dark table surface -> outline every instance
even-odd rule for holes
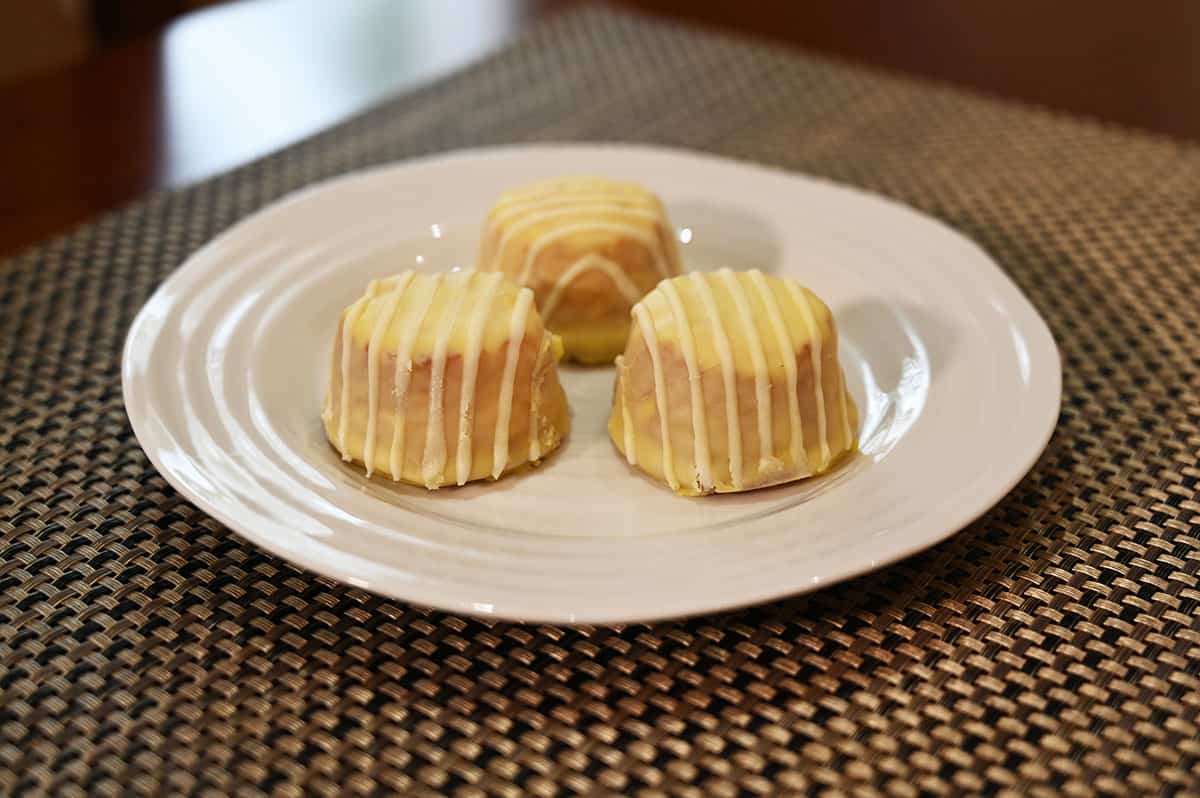
[[[447,16],[440,0],[359,0],[352,13],[321,0],[244,0],[184,16],[160,33],[99,54],[86,63],[0,87],[0,105],[6,124],[0,126],[0,256],[8,255],[151,190],[185,184],[245,162],[319,130],[391,94],[424,84],[497,48],[536,19],[575,4],[575,0],[458,0],[454,16]],[[723,2],[716,0],[627,0],[624,4],[682,20],[773,39],[838,56],[1181,137],[1200,140],[1200,3],[1166,0],[1151,5],[1099,0],[1028,4],[991,4],[936,0],[916,5],[858,0]]]

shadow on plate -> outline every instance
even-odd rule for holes
[[[473,481],[460,486],[451,484],[432,490],[405,482],[395,481],[384,475],[377,473],[368,479],[361,464],[341,462],[343,474],[364,494],[396,506],[411,508],[411,500],[417,499],[428,500],[460,501],[478,497],[491,493],[517,489],[526,479],[537,478],[537,472],[555,461],[570,443],[569,435],[566,442],[545,456],[536,464],[525,464],[495,480],[488,478]]]
[[[841,337],[871,355],[872,367],[882,379],[885,390],[892,388],[900,378],[904,359],[910,357],[913,349],[924,348],[931,373],[936,375],[953,358],[956,338],[964,332],[948,319],[922,307],[900,303],[885,303],[873,298],[854,302],[835,309],[835,320]]]
[[[856,451],[842,458],[830,471],[820,475],[799,480],[737,493],[720,493],[695,498],[703,501],[719,503],[725,506],[752,506],[770,502],[771,512],[776,512],[808,502],[848,481],[870,464],[870,460]]]

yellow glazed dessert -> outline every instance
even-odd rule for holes
[[[368,476],[374,472],[431,489],[503,474],[526,463],[536,462],[560,444],[568,429],[568,406],[556,372],[562,348],[558,338],[545,329],[529,290],[520,288],[499,274],[457,273],[431,275],[408,272],[370,283],[365,294],[343,312],[336,336],[329,389],[322,414],[327,437],[344,458],[364,464]]]
[[[629,331],[630,308],[662,279],[681,273],[677,243],[661,202],[655,195],[637,185],[587,177],[557,179],[510,191],[501,196],[487,218],[478,264],[480,270],[501,271],[521,285],[531,287],[546,325],[563,338],[566,357],[585,363],[609,363],[623,351]]]
[[[629,463],[683,495],[744,491],[823,473],[856,445],[856,411],[838,361],[836,328],[829,309],[814,294],[795,282],[754,271],[737,273],[726,269],[713,273],[694,273],[664,281],[632,309],[633,327],[624,355],[617,358],[617,379],[609,425],[610,437]]]

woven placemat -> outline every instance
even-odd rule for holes
[[[601,9],[555,18],[487,62],[257,163],[182,191],[159,194],[0,265],[0,792],[106,795],[184,793],[555,795],[582,793],[728,795],[789,791],[856,795],[1200,793],[1200,501],[1200,149]],[[948,542],[896,566],[805,598],[693,621],[619,629],[538,627],[480,622],[407,606],[303,572],[247,543],[182,500],[154,471],[134,441],[120,401],[119,350],[133,315],[163,277],[216,232],[288,191],[353,168],[461,146],[548,139],[635,140],[697,148],[831,177],[893,196],[941,218],[986,246],[1048,320],[1063,352],[1064,404],[1057,434],[1031,474],[990,514]]]

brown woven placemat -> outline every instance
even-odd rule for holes
[[[595,9],[553,20],[488,62],[250,166],[182,191],[159,194],[0,265],[0,793],[62,794],[267,793],[662,794],[1107,794],[1200,792],[1200,501],[1200,148],[1101,127],[748,43]],[[1032,473],[992,513],[948,542],[902,564],[812,596],[727,615],[620,630],[491,624],[418,609],[304,573],[245,542],[177,497],[138,450],[122,410],[119,352],[131,318],[161,279],[218,230],[288,191],[353,168],[455,147],[541,139],[626,139],[686,146],[824,175],[891,195],[946,220],[984,245],[1032,299],[1052,327],[1064,355],[1064,404],[1058,432]]]

